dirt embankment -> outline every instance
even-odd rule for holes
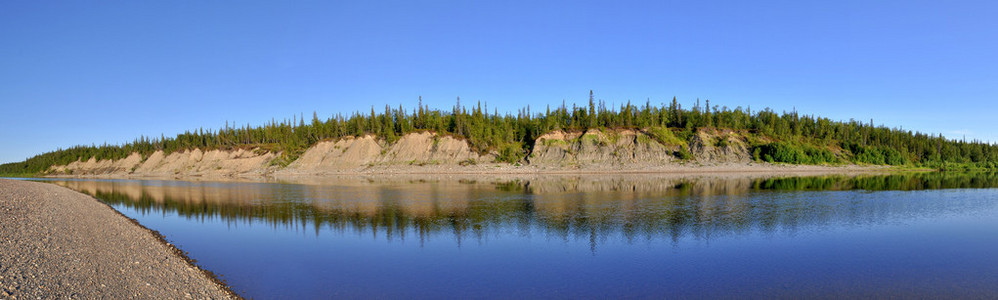
[[[698,132],[685,143],[671,136],[667,141],[651,132],[639,130],[590,130],[583,132],[556,131],[543,135],[536,140],[532,149],[521,161],[513,164],[496,162],[497,153],[477,153],[464,140],[428,132],[411,133],[390,144],[372,135],[320,142],[308,149],[287,167],[281,168],[271,162],[281,154],[257,150],[207,151],[196,150],[170,153],[156,152],[146,158],[136,154],[117,161],[92,159],[50,168],[49,174],[58,176],[103,177],[241,177],[384,173],[573,173],[580,172],[603,173],[644,172],[724,172],[728,171],[773,172],[872,169],[868,167],[850,166],[845,167],[776,165],[752,161],[745,135],[730,131]]]
[[[109,207],[93,198],[65,188],[43,183],[0,179],[0,234],[3,238],[0,252],[0,299],[54,298],[63,299],[94,299],[101,298],[124,299],[217,299],[236,297],[178,254],[179,250],[159,240],[153,232],[135,224]]]
[[[221,177],[262,175],[267,172],[271,161],[280,154],[263,151],[242,149],[232,150],[213,150],[205,152],[198,149],[175,152],[168,155],[161,151],[157,151],[145,158],[136,152],[123,159],[117,160],[97,160],[93,158],[86,161],[77,161],[64,166],[54,166],[49,169],[49,175],[65,175],[86,177],[91,176],[122,177],[167,177],[190,176]]]
[[[278,173],[287,174],[311,174],[363,172],[376,170],[389,171],[393,169],[399,170],[439,167],[471,166],[490,163],[495,160],[494,154],[480,154],[472,150],[467,142],[448,136],[442,136],[428,132],[406,134],[394,143],[389,144],[370,135],[359,137],[350,137],[334,141],[321,142],[312,147],[286,168]]]
[[[526,159],[530,165],[545,169],[572,169],[594,167],[620,167],[630,168],[646,166],[665,165],[677,162],[673,154],[679,147],[664,145],[654,141],[648,136],[643,133],[630,130],[607,132],[595,130],[589,130],[585,132],[577,132],[573,133],[557,131],[543,135],[537,139],[532,152]]]
[[[647,171],[681,169],[696,167],[732,167],[742,165],[747,167],[751,165],[750,151],[742,137],[734,132],[701,132],[694,135],[688,144],[675,143],[671,144],[661,142],[650,134],[644,131],[628,130],[605,131],[597,130],[571,133],[559,131],[546,134],[538,138],[532,152],[526,159],[530,165],[543,169],[556,170],[604,170]],[[688,155],[688,159],[681,159],[682,153]]]

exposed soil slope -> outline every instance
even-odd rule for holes
[[[673,154],[681,147],[675,146],[666,146],[653,140],[646,134],[629,130],[606,132],[594,130],[583,132],[568,133],[557,131],[543,135],[537,139],[532,153],[526,159],[532,165],[547,169],[623,168],[640,168],[644,167],[666,165],[677,161]]]
[[[464,140],[429,132],[411,133],[390,144],[372,135],[319,142],[307,150],[286,167],[282,168],[271,162],[281,154],[255,150],[213,150],[205,152],[198,149],[168,154],[157,152],[144,159],[138,153],[117,161],[92,159],[50,168],[49,174],[57,176],[152,177],[254,177],[264,175],[312,175],[368,173],[520,173],[547,172],[667,172],[708,171],[761,171],[797,169],[833,168],[816,166],[784,166],[753,162],[745,135],[732,131],[700,131],[683,143],[673,136],[663,142],[663,136],[642,130],[590,130],[583,132],[555,131],[541,136],[536,140],[532,149],[520,162],[513,164],[495,162],[497,153],[477,153]]]
[[[125,177],[126,176],[166,177],[179,176],[206,176],[210,177],[229,176],[261,175],[268,170],[271,161],[280,154],[262,151],[241,149],[233,150],[213,150],[205,152],[198,149],[187,151],[175,152],[168,155],[161,151],[155,152],[143,160],[141,155],[134,153],[126,158],[117,161],[92,159],[85,161],[77,161],[64,166],[54,166],[49,169],[50,174],[60,175]]]
[[[607,131],[589,130],[585,132],[568,133],[557,131],[543,135],[537,139],[533,151],[526,159],[531,165],[544,169],[586,170],[593,169],[642,170],[660,169],[664,166],[693,165],[747,164],[751,162],[749,150],[745,145],[743,138],[734,132],[720,133],[710,133],[702,132],[693,137],[688,145],[678,144],[665,144],[657,140],[650,134],[642,131],[628,130]],[[691,156],[689,160],[678,159],[678,154],[683,151],[688,151]]]
[[[482,155],[473,151],[465,141],[448,136],[441,136],[428,132],[407,134],[390,145],[370,135],[355,138],[351,137],[335,141],[321,142],[310,148],[286,169],[282,173],[321,173],[360,172],[371,169],[383,169],[428,166],[458,166],[492,162],[496,158],[491,154]]]

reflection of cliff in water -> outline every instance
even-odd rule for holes
[[[227,222],[265,222],[274,226],[312,228],[317,235],[322,228],[401,240],[414,233],[422,240],[434,235],[451,234],[459,241],[469,238],[480,240],[497,233],[543,234],[564,239],[588,239],[593,248],[609,236],[620,236],[630,241],[661,239],[709,239],[714,236],[754,231],[769,232],[796,231],[803,227],[819,227],[825,224],[853,224],[876,223],[916,215],[930,215],[960,209],[974,209],[989,204],[984,201],[969,203],[942,203],[889,194],[872,201],[856,198],[856,193],[792,193],[771,191],[903,190],[950,188],[988,188],[998,186],[998,174],[963,174],[921,173],[921,174],[765,178],[739,176],[573,176],[493,180],[447,179],[340,178],[302,184],[144,181],[55,181],[60,185],[92,195],[111,204],[130,207],[144,214],[170,212],[201,221],[218,218]]]

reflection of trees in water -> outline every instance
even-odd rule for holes
[[[853,177],[845,176],[801,177],[773,178],[755,181],[752,189],[761,190],[861,190],[879,191],[888,190],[903,190],[907,191],[914,190],[939,189],[970,188],[991,188],[998,187],[998,173],[947,173],[933,172],[931,173],[909,173],[869,176],[857,176]]]
[[[763,178],[626,178],[570,177],[553,180],[471,181],[429,181],[415,184],[375,182],[342,186],[335,185],[179,183],[157,184],[123,181],[57,181],[61,185],[90,194],[113,205],[123,205],[144,214],[173,212],[190,219],[203,221],[216,218],[228,222],[265,222],[276,227],[311,227],[317,235],[323,227],[342,233],[370,234],[373,238],[404,239],[412,233],[422,240],[437,234],[451,233],[459,242],[469,238],[481,241],[491,235],[512,233],[526,235],[539,233],[567,240],[588,240],[593,249],[608,238],[619,236],[630,242],[645,240],[670,239],[675,242],[685,238],[703,239],[758,230],[765,233],[794,232],[801,228],[833,223],[859,224],[872,223],[915,214],[929,214],[953,209],[951,203],[928,202],[895,195],[873,201],[854,193],[790,193],[774,191],[911,190],[947,188],[986,188],[998,186],[996,174],[965,174],[921,173],[888,175]]]

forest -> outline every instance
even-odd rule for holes
[[[347,115],[339,114],[322,119],[314,112],[310,120],[297,116],[280,121],[274,120],[259,126],[227,124],[217,129],[197,129],[173,136],[141,137],[125,144],[81,145],[40,154],[20,162],[0,165],[0,175],[38,175],[54,165],[64,165],[78,160],[99,159],[120,159],[137,152],[146,157],[156,151],[172,152],[198,148],[203,150],[244,148],[283,153],[275,164],[286,165],[293,161],[309,147],[320,141],[372,134],[390,144],[409,132],[430,131],[466,140],[475,151],[496,153],[498,162],[517,163],[530,153],[538,136],[557,130],[569,131],[635,129],[686,142],[698,131],[722,129],[739,131],[749,136],[766,138],[749,140],[754,159],[760,161],[795,164],[866,164],[945,169],[954,167],[992,169],[998,167],[998,145],[978,141],[952,140],[936,135],[874,125],[873,121],[837,121],[811,115],[802,115],[795,111],[778,113],[770,109],[754,110],[750,108],[718,106],[698,99],[687,109],[675,99],[659,105],[625,103],[609,109],[603,100],[596,101],[591,91],[587,105],[545,107],[539,111],[528,106],[514,112],[501,113],[494,107],[490,113],[488,104],[462,105],[460,98],[450,110],[433,109],[423,104],[421,97],[413,110],[390,106]],[[676,154],[682,159],[688,159],[681,151]]]

